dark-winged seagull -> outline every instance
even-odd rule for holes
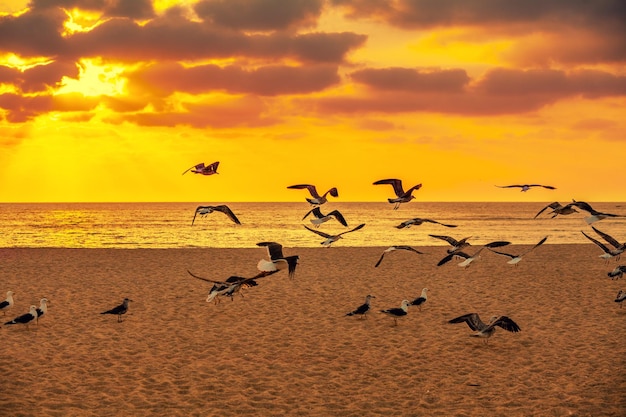
[[[588,203],[582,201],[578,201],[574,200],[571,204],[570,202],[569,205],[578,207],[580,209],[588,212],[591,215],[583,219],[588,223],[586,224],[591,224],[606,218],[625,217],[625,215],[621,215],[608,213],[604,213],[593,209]]]
[[[422,305],[427,301],[427,298],[428,288],[423,288],[421,295],[412,301],[411,301],[409,305],[412,306],[418,306],[421,312]]]
[[[620,265],[616,267],[611,271],[607,273],[608,277],[609,277],[613,280],[617,280],[621,278],[622,278],[623,274],[626,273],[626,265]]]
[[[354,310],[346,314],[346,316],[359,316],[359,318],[366,318],[366,314],[370,311],[370,300],[375,297],[371,295],[367,295],[365,298],[365,302]]]
[[[327,202],[327,195],[329,194],[334,197],[338,197],[338,191],[336,187],[331,188],[322,195],[317,192],[315,185],[307,184],[298,184],[296,185],[288,186],[287,189],[307,189],[313,198],[305,198],[309,203],[313,205],[321,205]]]
[[[194,216],[192,220],[192,224],[193,226],[196,216],[199,215],[202,217],[206,216],[208,214],[215,212],[215,211],[223,213],[231,220],[236,224],[240,225],[241,223],[237,217],[227,205],[218,205],[216,206],[199,206],[196,208]]]
[[[622,303],[626,300],[626,291],[620,290],[619,290],[616,297],[614,301],[618,303],[620,303],[620,308],[622,307]]]
[[[390,316],[394,319],[394,326],[398,324],[397,319],[406,316],[408,313],[408,307],[410,303],[408,300],[403,300],[400,307],[391,308],[387,309],[380,310],[380,312]]]
[[[547,185],[535,184],[521,184],[519,185],[515,184],[517,185],[512,185],[500,186],[496,185],[496,187],[503,188],[521,188],[521,192],[525,192],[534,187],[542,187],[546,189],[555,190],[556,188],[552,186]]]
[[[457,265],[463,267],[469,267],[472,262],[480,257],[480,254],[485,248],[489,248],[505,246],[511,243],[507,241],[495,241],[486,244],[479,248],[474,254],[470,255],[460,250],[454,251],[450,253],[438,262],[437,266],[441,266],[449,261],[454,257],[461,257],[466,259]]]
[[[448,255],[460,251],[471,244],[467,241],[472,236],[463,238],[459,240],[448,236],[438,235],[429,234],[429,236],[435,238],[446,241],[448,243],[453,247],[447,250]]]
[[[559,215],[567,215],[579,212],[569,204],[564,206],[557,202],[552,202],[540,210],[533,218],[536,218],[542,213],[549,208],[553,210],[548,214],[552,214],[551,219]]]
[[[609,248],[601,242],[592,237],[588,235],[583,231],[580,232],[588,239],[602,249],[603,253],[599,257],[605,260],[607,264],[612,257],[618,259],[619,257],[624,251],[623,249],[615,249],[617,248],[611,249]]]
[[[37,314],[37,318],[36,319],[38,325],[39,316],[40,317],[47,313],[48,305],[49,300],[45,297],[40,299],[40,305],[36,310]]]
[[[392,185],[396,198],[388,198],[388,202],[394,204],[394,210],[397,210],[399,208],[400,204],[409,202],[415,198],[412,194],[414,190],[419,190],[422,185],[421,183],[414,186],[405,191],[402,185],[402,181],[399,179],[382,179],[384,180],[379,180],[373,183],[373,185],[389,184]]]
[[[626,249],[626,242],[622,243],[608,234],[597,229],[595,226],[591,226],[594,231],[615,249],[611,250],[618,255],[615,256],[618,261],[620,256]]]
[[[375,265],[375,267],[378,267],[381,263],[386,254],[392,252],[399,250],[402,250],[412,252],[419,254],[423,254],[424,253],[417,250],[410,246],[404,245],[394,245],[396,246],[391,246],[383,251],[383,252],[378,260]]]
[[[516,255],[498,251],[491,249],[490,250],[495,253],[510,258],[506,263],[511,264],[517,267],[519,262],[521,261],[523,257],[541,245],[547,240],[547,236],[541,239],[541,240],[528,250],[522,253]]]
[[[37,308],[35,305],[31,305],[29,311],[29,312],[19,316],[12,320],[4,323],[6,325],[23,324],[27,326],[27,330],[29,325],[32,321],[36,319],[37,315]]]
[[[259,242],[256,246],[266,247],[270,260],[265,260],[263,259],[258,262],[257,267],[261,272],[271,272],[281,270],[287,268],[289,278],[294,278],[295,272],[299,259],[299,255],[283,256],[283,247],[281,244],[274,242]]]
[[[488,324],[486,324],[482,321],[477,313],[469,313],[450,320],[448,322],[453,324],[466,322],[470,329],[477,332],[469,336],[484,338],[484,342],[487,343],[489,338],[495,333],[495,327],[498,326],[510,332],[518,332],[522,330],[513,320],[506,316],[492,316]]]
[[[454,225],[441,223],[437,221],[425,218],[414,218],[405,221],[396,226],[395,227],[399,229],[408,228],[412,226],[418,226],[423,224],[424,223],[429,223],[438,224],[442,226],[450,228],[454,228],[458,225]]]
[[[209,293],[206,299],[206,303],[214,300],[215,304],[219,304],[220,300],[217,296],[226,296],[231,298],[231,301],[234,300],[234,295],[239,292],[243,298],[243,293],[242,289],[256,286],[259,284],[255,281],[260,278],[269,276],[279,271],[278,270],[270,271],[269,272],[263,271],[252,277],[247,278],[238,276],[231,276],[224,281],[209,279],[194,274],[188,270],[187,272],[193,277],[214,284]]]
[[[309,215],[313,215],[315,217],[309,221],[316,226],[314,227],[319,227],[323,223],[334,218],[342,224],[342,225],[347,227],[348,225],[343,215],[337,210],[333,210],[325,215],[321,211],[320,207],[315,207],[305,214],[302,220],[306,219]]]
[[[366,225],[363,223],[354,228],[350,230],[339,233],[334,235],[310,228],[307,226],[303,226],[312,232],[317,234],[325,238],[325,240],[321,242],[321,246],[322,245],[326,247],[330,247],[334,242],[344,237],[342,235],[356,231],[364,227]]]
[[[13,307],[14,303],[13,295],[14,295],[13,291],[7,291],[6,295],[6,299],[4,301],[0,302],[0,309],[3,313],[3,315],[6,315],[6,312],[9,308]]]
[[[111,309],[103,312],[99,314],[108,314],[117,315],[117,321],[118,323],[123,321],[122,319],[122,315],[126,314],[128,310],[129,306],[129,302],[133,301],[132,300],[128,298],[124,298],[123,302],[119,305],[118,305]]]
[[[219,161],[217,161],[205,166],[205,163],[200,163],[191,167],[185,171],[182,175],[190,171],[195,174],[208,175],[218,174],[217,169],[218,169]]]

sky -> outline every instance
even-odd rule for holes
[[[314,184],[320,193],[337,186],[340,201],[385,201],[394,194],[390,185],[372,185],[377,179],[400,178],[406,188],[422,183],[414,201],[626,201],[626,3],[622,0],[288,0],[0,0],[0,202],[183,202],[304,201],[306,190],[286,189],[293,184]],[[220,161],[218,175],[181,174],[192,165]],[[496,185],[539,184],[555,186],[556,190],[534,188],[526,192]]]

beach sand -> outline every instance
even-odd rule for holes
[[[445,254],[446,246],[417,247],[424,255],[401,251],[388,254],[378,268],[373,268],[384,248],[343,248],[340,243],[331,248],[284,248],[285,255],[301,255],[294,280],[284,271],[258,280],[259,285],[217,305],[204,302],[211,284],[190,277],[185,270],[221,281],[231,275],[255,276],[257,260],[266,257],[265,249],[0,249],[0,299],[8,289],[15,292],[15,305],[3,318],[5,322],[25,312],[43,296],[51,300],[48,312],[36,326],[2,326],[0,416],[439,416],[626,416],[626,310],[613,301],[619,289],[626,289],[626,279],[611,281],[605,274],[620,262],[603,263],[595,245],[543,245],[523,259],[517,268],[506,263],[506,258],[487,251],[467,269],[459,268],[456,260],[437,268],[436,264]],[[491,315],[509,315],[523,330],[514,334],[499,328],[486,345],[464,324],[447,324],[450,318],[476,311],[487,321]],[[396,327],[392,318],[378,312],[417,297],[426,286],[430,296],[421,311],[414,306]],[[98,314],[120,303],[125,296],[133,300],[122,324],[114,316]],[[363,302],[367,294],[374,295],[371,314],[365,319],[344,316]],[[510,245],[506,252],[521,252],[529,246]]]

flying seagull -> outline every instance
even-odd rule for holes
[[[519,262],[522,260],[523,256],[524,256],[532,251],[541,245],[547,240],[547,236],[543,238],[531,248],[525,252],[516,255],[498,251],[491,249],[490,250],[495,253],[501,255],[505,256],[510,258],[510,260],[506,262],[513,265],[517,267]]]
[[[447,250],[448,255],[460,251],[471,244],[467,241],[472,236],[463,238],[459,240],[448,236],[438,235],[429,234],[429,236],[435,238],[443,240],[450,244],[453,247]]]
[[[342,224],[342,225],[347,227],[348,225],[343,215],[337,210],[333,210],[325,215],[323,214],[318,206],[316,206],[308,212],[305,215],[302,220],[306,219],[311,214],[315,217],[309,221],[316,226],[314,227],[319,227],[321,224],[334,218]]]
[[[622,308],[622,304],[625,299],[626,301],[626,291],[620,290],[619,290],[616,297],[614,301],[618,303],[620,303],[620,308]]]
[[[49,300],[45,297],[40,299],[40,306],[36,309],[37,315],[36,320],[38,325],[39,316],[40,317],[47,313],[47,309]]]
[[[99,314],[108,314],[117,315],[117,321],[118,323],[123,321],[122,319],[122,315],[126,314],[128,310],[129,306],[129,302],[133,301],[128,298],[124,298],[123,303],[109,310],[105,311]]]
[[[619,260],[620,254],[626,250],[626,242],[621,243],[611,236],[599,230],[595,226],[591,226],[593,230],[615,249],[612,252],[617,253],[616,260]]]
[[[414,218],[405,221],[396,226],[395,227],[399,229],[408,228],[412,226],[418,226],[423,224],[424,223],[429,223],[438,224],[444,226],[444,227],[453,228],[457,227],[457,225],[444,224],[434,220],[423,218]]]
[[[511,243],[507,241],[495,241],[486,244],[481,247],[472,255],[470,255],[460,250],[454,251],[450,253],[438,262],[437,266],[441,266],[451,260],[455,256],[464,258],[465,260],[458,264],[458,266],[463,267],[468,267],[475,260],[480,257],[480,254],[484,248],[489,248],[505,246]]]
[[[303,226],[307,229],[325,238],[325,240],[321,242],[321,246],[322,245],[326,247],[330,247],[334,242],[344,237],[342,235],[358,230],[364,227],[366,225],[363,223],[352,229],[347,231],[342,232],[338,234],[333,235],[317,230],[307,227],[309,226]]]
[[[401,179],[382,179],[384,180],[379,180],[373,183],[373,185],[389,184],[392,185],[396,198],[388,198],[388,203],[395,204],[394,209],[395,210],[399,209],[400,204],[409,202],[416,197],[412,196],[412,192],[421,188],[422,184],[418,184],[412,187],[405,191],[404,191]]]
[[[200,163],[191,167],[185,171],[184,171],[182,175],[190,171],[195,174],[208,175],[218,174],[217,169],[219,164],[219,160],[206,166],[204,163]]]
[[[608,213],[604,213],[593,209],[588,203],[582,201],[578,201],[574,200],[571,204],[570,202],[569,205],[575,206],[582,210],[587,211],[591,215],[583,219],[588,223],[586,224],[591,224],[606,218],[613,217],[626,217],[625,215],[621,215]]]
[[[575,208],[574,209],[570,203],[564,206],[557,202],[552,202],[539,211],[533,218],[536,218],[542,213],[549,208],[553,210],[548,214],[552,214],[551,219],[559,215],[567,215],[579,212]]]
[[[530,188],[535,187],[541,187],[552,190],[556,189],[555,187],[547,185],[535,184],[523,184],[519,185],[512,185],[500,186],[496,185],[496,187],[503,188],[521,188],[521,192],[525,192],[529,190]]]
[[[188,270],[187,272],[193,277],[214,284],[209,293],[206,299],[206,302],[210,302],[214,300],[216,305],[220,301],[216,296],[227,296],[234,300],[234,296],[238,291],[243,298],[242,288],[250,288],[258,285],[256,279],[268,276],[278,272],[278,270],[270,271],[263,271],[254,276],[255,277],[246,278],[238,276],[231,276],[224,281],[214,280],[198,276]]]
[[[224,205],[218,205],[216,206],[199,206],[196,208],[194,216],[192,220],[192,226],[194,222],[197,215],[203,217],[207,215],[216,211],[221,212],[228,216],[230,220],[239,225],[242,224],[237,217],[228,206]]]
[[[370,308],[370,300],[375,297],[371,295],[367,295],[365,299],[365,302],[354,310],[346,314],[346,316],[352,316],[356,315],[361,317],[359,318],[366,318],[366,314],[369,312]]]
[[[30,323],[31,322],[37,318],[37,308],[35,305],[31,305],[29,311],[29,312],[19,316],[12,320],[4,323],[6,325],[21,324],[25,324],[28,330],[30,328],[28,327]]]
[[[506,316],[492,316],[488,324],[486,324],[482,321],[477,313],[469,313],[449,320],[449,323],[461,323],[466,322],[470,329],[477,332],[469,336],[484,338],[485,343],[487,343],[489,338],[495,333],[495,327],[498,326],[510,332],[518,332],[522,330],[513,320]]]
[[[421,295],[409,303],[410,306],[418,306],[421,312],[422,305],[427,301],[427,296],[428,288],[423,288]]]
[[[4,301],[0,302],[0,309],[3,313],[3,315],[6,315],[6,311],[14,305],[14,301],[13,297],[14,293],[11,291],[7,291],[6,295],[6,299]]]
[[[299,258],[299,255],[284,256],[281,244],[274,242],[259,242],[256,246],[266,247],[270,260],[265,260],[263,259],[258,262],[257,267],[261,272],[271,272],[286,269],[287,267],[289,279],[294,277]]]
[[[326,196],[329,194],[334,197],[338,197],[338,191],[336,187],[331,188],[322,195],[317,192],[315,185],[305,184],[298,184],[296,185],[288,186],[287,189],[307,189],[313,198],[305,198],[309,203],[313,205],[321,205],[327,202]]]
[[[617,248],[611,249],[609,248],[601,242],[592,237],[588,235],[583,231],[580,232],[588,239],[602,249],[604,253],[598,256],[604,259],[608,263],[610,258],[614,258],[619,259],[619,256],[624,252],[624,248]]]
[[[616,280],[622,278],[623,274],[626,273],[626,265],[620,265],[616,267],[611,271],[606,274],[613,280]]]
[[[376,261],[375,267],[378,267],[381,263],[385,255],[386,254],[394,251],[401,250],[412,252],[419,254],[423,254],[423,252],[421,252],[415,249],[410,246],[404,245],[394,245],[396,246],[391,246],[383,251],[383,252],[377,262]]]
[[[392,317],[393,317],[394,321],[394,326],[395,324],[397,327],[397,322],[398,318],[405,317],[408,313],[408,307],[410,303],[408,300],[403,300],[400,307],[391,308],[382,310],[379,311]]]

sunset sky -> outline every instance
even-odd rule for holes
[[[306,190],[288,190],[287,185],[314,183],[320,192],[337,186],[340,201],[384,201],[393,194],[390,186],[371,184],[383,178],[400,178],[407,188],[421,182],[415,201],[613,201],[626,201],[626,3],[622,0],[394,0],[0,0],[0,202],[180,201],[213,202],[262,201],[304,201]],[[181,175],[190,165],[220,161],[219,176]],[[533,189],[525,193],[495,185],[534,183],[556,186],[557,190]]]

